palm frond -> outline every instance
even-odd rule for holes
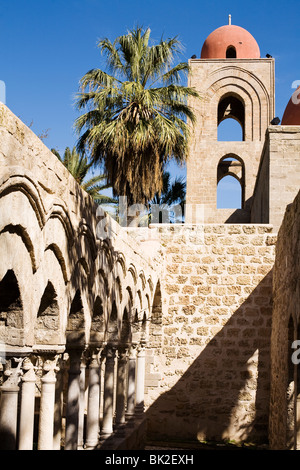
[[[114,195],[127,195],[129,201],[143,203],[152,199],[163,187],[162,175],[165,164],[172,158],[181,163],[186,158],[191,125],[195,125],[195,115],[188,101],[190,97],[198,98],[197,91],[180,83],[189,70],[188,64],[183,61],[174,66],[175,59],[182,49],[181,43],[177,37],[160,40],[158,44],[150,45],[150,29],[137,28],[118,37],[112,42],[106,38],[99,41],[98,46],[106,58],[109,74],[99,69],[92,69],[83,76],[80,82],[81,91],[77,96],[77,109],[84,111],[76,120],[74,126],[79,135],[76,150],[82,155],[89,154],[92,162],[101,164],[107,177],[107,183],[112,185]]]

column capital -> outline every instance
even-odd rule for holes
[[[18,385],[20,381],[20,377],[24,374],[23,373],[21,369],[22,367],[23,357],[17,358],[14,357],[13,360],[17,363],[17,367],[13,368],[11,366],[11,360],[6,362],[8,367],[7,367],[4,373],[5,376],[8,377],[7,379],[1,387],[2,392],[3,391],[16,391],[20,390]]]
[[[56,374],[59,370],[58,361],[60,357],[60,355],[55,355],[57,356],[53,356],[44,358],[43,370],[44,374],[42,377],[42,382],[47,383],[55,383],[56,381]]]
[[[115,358],[117,349],[115,345],[107,344],[104,351],[105,354],[107,359],[113,359]]]
[[[124,345],[120,345],[122,346],[119,346],[117,352],[119,360],[126,359],[127,359],[129,352],[129,347]]]
[[[90,369],[93,368],[98,368],[100,363],[100,356],[102,351],[101,348],[94,348],[89,351],[89,358],[88,365]]]
[[[33,365],[33,364],[30,358],[28,357],[26,357],[23,361],[22,367],[23,371],[22,382],[34,382],[36,381],[36,377],[35,370],[37,370],[37,367]]]

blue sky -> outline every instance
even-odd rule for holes
[[[249,3],[239,1],[161,0],[138,1],[134,0],[8,0],[0,0],[0,80],[4,81],[6,86],[6,103],[9,108],[38,134],[48,130],[48,137],[44,142],[49,148],[54,147],[61,151],[67,146],[71,147],[77,142],[72,126],[77,114],[74,108],[74,96],[77,91],[80,78],[90,69],[96,67],[104,68],[104,63],[96,46],[98,39],[105,37],[112,39],[139,24],[152,30],[152,39],[159,40],[161,36],[168,37],[178,35],[185,48],[182,60],[188,60],[194,53],[199,57],[204,40],[214,29],[228,23],[228,14],[232,14],[232,23],[244,27],[254,36],[260,47],[262,58],[267,52],[275,58],[276,84],[276,114],[281,118],[286,105],[292,93],[292,81],[300,80],[299,15],[299,2],[290,0],[282,1],[253,0]]]

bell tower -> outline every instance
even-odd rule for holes
[[[241,27],[231,24],[231,17],[229,14],[229,24],[218,28],[209,35],[203,45],[200,58],[190,59],[189,86],[196,88],[201,100],[193,98],[190,104],[194,110],[197,120],[191,134],[187,167],[187,203],[186,222],[223,223],[248,223],[251,219],[251,203],[260,160],[265,140],[265,133],[274,115],[274,61],[272,57],[261,58],[259,46],[253,36]],[[228,186],[234,182],[237,186],[236,206],[226,208],[226,186],[219,192],[220,186],[227,176],[231,177]],[[229,134],[226,139],[220,136],[219,131],[223,122],[232,119],[240,129],[240,136],[237,140]],[[201,219],[195,220],[195,210],[200,209]]]

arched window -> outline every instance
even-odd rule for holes
[[[234,46],[229,46],[226,51],[226,58],[234,58],[238,57],[236,55],[236,50]]]
[[[218,141],[243,141],[243,130],[241,126],[236,120],[232,118],[227,118],[229,119],[224,120],[219,124],[218,129]]]
[[[227,208],[238,209],[242,208],[242,190],[240,182],[234,177],[228,175],[221,179],[218,184],[217,191],[217,209]]]
[[[245,182],[244,162],[238,157],[234,155],[226,155],[219,161],[217,172],[217,208],[220,209],[228,208],[239,209],[243,208],[244,204]]]
[[[231,94],[225,94],[220,100],[218,106],[217,118],[218,132],[218,141],[243,141],[245,134],[245,115],[244,102],[237,95]]]

